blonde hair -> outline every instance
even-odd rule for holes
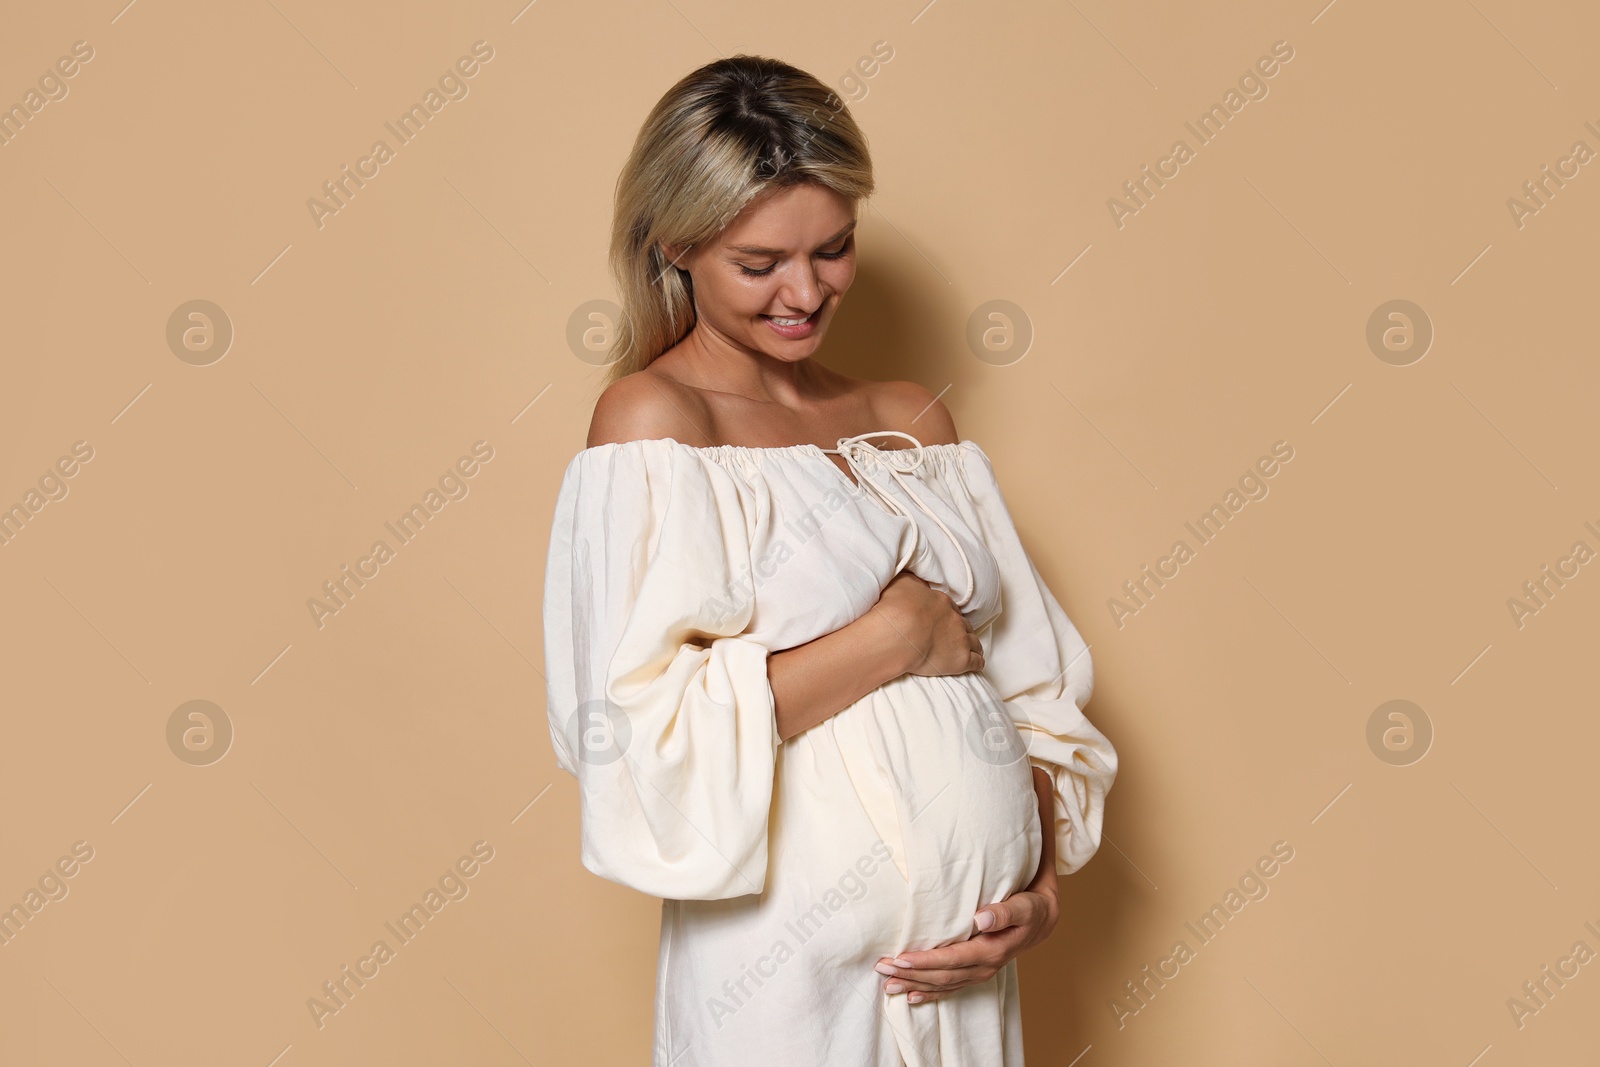
[[[664,242],[692,247],[712,242],[751,201],[768,191],[809,182],[835,191],[854,204],[870,196],[875,186],[866,139],[842,100],[814,76],[777,59],[741,54],[709,63],[681,78],[656,104],[645,121],[617,181],[609,263],[623,307],[605,384],[642,369],[683,337],[696,323],[689,272],[670,264],[660,246]]]

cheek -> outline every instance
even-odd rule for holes
[[[769,278],[741,278],[724,288],[724,306],[734,313],[746,317],[758,316],[766,311],[772,302],[775,283]]]
[[[819,273],[829,287],[835,291],[836,296],[841,296],[852,285],[856,272],[856,260],[852,257],[847,260],[830,263]]]
[[[742,316],[756,314],[763,310],[768,300],[767,287],[762,279],[749,278],[734,274],[713,278],[705,285],[697,289],[703,308],[712,308],[729,316]]]

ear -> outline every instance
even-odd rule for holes
[[[686,252],[685,246],[678,243],[660,242],[660,248],[669,265],[681,269],[687,269],[686,265],[678,261]]]

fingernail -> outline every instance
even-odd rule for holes
[[[887,992],[893,994],[897,994],[903,991],[904,986],[901,982],[892,981],[887,983],[885,987]]]
[[[907,999],[909,1003],[919,1003],[924,999],[922,994],[919,992],[915,992],[908,994]]]
[[[977,928],[981,931],[985,931],[994,925],[995,917],[992,912],[985,911],[978,914],[975,921]]]
[[[897,957],[893,961],[894,965],[898,967],[910,969],[914,967],[910,961]]]
[[[877,972],[887,975],[893,975],[896,973],[895,968],[888,964],[880,962],[874,965]]]

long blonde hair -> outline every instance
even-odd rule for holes
[[[766,191],[809,182],[835,191],[854,204],[870,196],[875,186],[866,139],[842,100],[814,76],[779,60],[741,54],[709,63],[684,76],[657,102],[642,126],[616,184],[610,265],[623,308],[605,384],[642,369],[687,334],[695,322],[691,275],[669,263],[660,246],[664,242],[692,247],[712,242],[750,202]]]

